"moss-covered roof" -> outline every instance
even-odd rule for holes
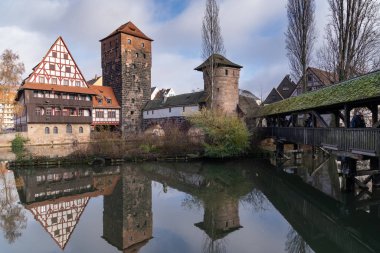
[[[306,93],[296,97],[292,97],[275,103],[264,106],[257,110],[256,117],[277,115],[326,107],[331,107],[351,102],[360,101],[372,98],[380,97],[380,71],[376,71],[365,75],[342,82],[313,92]]]

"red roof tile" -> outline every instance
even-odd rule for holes
[[[121,108],[116,98],[112,88],[107,86],[101,86],[89,85],[89,88],[97,95],[93,97],[93,107],[96,108],[113,108],[117,109]],[[103,103],[101,104],[99,104],[99,102],[97,98],[100,98],[98,97],[105,98],[107,98],[111,100],[109,104],[103,99]]]
[[[125,24],[122,25],[109,35],[106,37],[100,40],[101,41],[102,41],[119,33],[123,33],[137,37],[151,41],[153,41],[152,39],[147,36],[131,22],[130,21]]]

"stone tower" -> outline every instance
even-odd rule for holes
[[[105,38],[101,40],[101,54],[103,82],[105,86],[111,86],[121,107],[121,112],[120,123],[121,129],[124,134],[133,134],[139,132],[142,126],[142,110],[146,103],[150,100],[151,84],[152,50],[151,45],[153,40],[148,37],[131,22],[128,22],[117,29]]]
[[[217,111],[231,115],[237,115],[237,107],[239,100],[239,87],[240,69],[243,67],[230,61],[221,55],[215,54],[209,57],[205,62],[195,69],[195,70],[203,72],[204,85],[204,89],[206,96],[206,104],[208,108]],[[213,88],[211,82],[211,66],[212,58],[213,56],[214,68],[214,83]]]

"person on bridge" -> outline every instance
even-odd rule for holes
[[[352,119],[351,124],[351,128],[366,128],[366,124],[365,123],[363,114],[361,112],[357,112],[355,116]]]

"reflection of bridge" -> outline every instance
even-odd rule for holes
[[[356,160],[371,159],[371,167],[374,171],[366,173],[375,185],[380,185],[379,167],[380,147],[380,130],[373,128],[352,129],[350,122],[360,122],[359,116],[350,117],[356,111],[365,109],[367,113],[367,126],[376,127],[380,125],[379,119],[380,89],[380,71],[372,73],[315,91],[304,94],[262,107],[255,113],[262,127],[257,130],[257,138],[274,138],[276,141],[277,155],[282,156],[284,149],[284,144],[288,143],[297,144],[304,144],[323,148],[331,151],[342,157],[343,171],[349,179],[348,189],[352,191],[354,179],[356,175]],[[301,116],[308,115],[307,119],[302,118],[300,123]],[[266,125],[262,124],[265,119]]]
[[[305,183],[299,178],[293,175],[289,175],[283,172],[277,172],[274,168],[268,169],[255,169],[256,176],[252,178],[256,186],[261,191],[265,194],[268,199],[302,237],[315,252],[380,252],[380,242],[377,237],[380,231],[380,219],[377,206],[369,208],[359,209],[352,209],[348,207],[351,205],[345,205],[329,197],[320,191]],[[264,168],[269,166],[265,165]]]

